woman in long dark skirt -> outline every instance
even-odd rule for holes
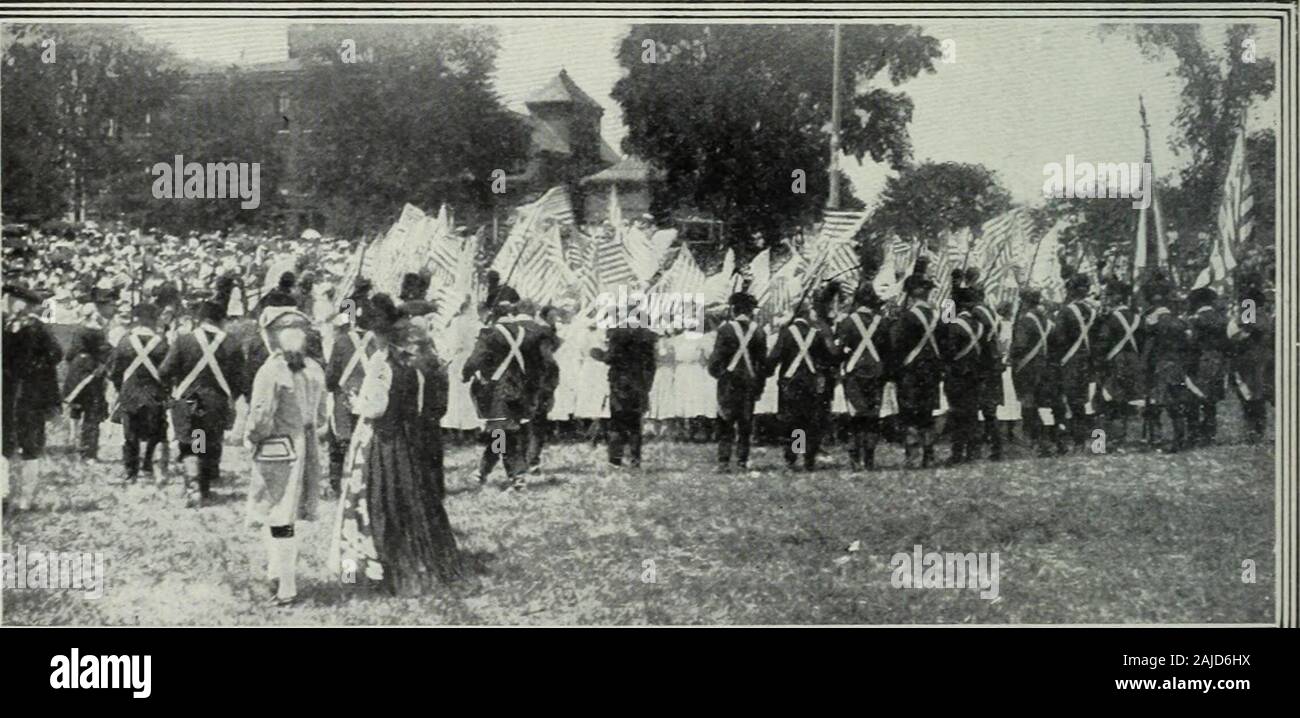
[[[367,372],[356,403],[362,421],[349,450],[347,479],[340,502],[335,557],[344,583],[365,579],[380,581],[389,592],[406,596],[423,594],[463,576],[463,563],[428,462],[421,416],[426,379],[417,367],[417,357],[427,334],[400,316],[389,297],[377,294],[372,305],[380,347],[367,363]]]

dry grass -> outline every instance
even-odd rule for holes
[[[650,443],[643,471],[611,473],[603,467],[603,447],[571,443],[550,448],[548,471],[521,493],[467,489],[473,447],[449,450],[449,516],[479,575],[465,585],[422,599],[399,599],[340,585],[326,574],[329,520],[301,530],[300,591],[305,601],[285,610],[260,604],[262,542],[243,525],[246,451],[231,446],[219,505],[188,511],[173,491],[110,485],[116,466],[87,467],[61,457],[61,480],[46,489],[41,510],[9,517],[4,527],[4,549],[98,551],[108,554],[106,595],[94,601],[69,592],[5,591],[3,619],[8,624],[147,625],[544,624],[656,624],[1272,622],[1274,465],[1271,447],[1220,445],[1180,455],[1073,456],[1049,461],[1027,458],[918,472],[847,473],[841,456],[829,457],[839,467],[812,474],[785,474],[777,448],[758,448],[753,473],[712,474],[711,445]],[[1001,598],[983,601],[974,590],[895,589],[890,582],[889,557],[916,544],[935,551],[998,551]],[[880,457],[886,467],[900,464],[902,451],[888,446]],[[1242,583],[1242,561],[1258,565],[1257,583]],[[655,582],[644,580],[651,560]]]

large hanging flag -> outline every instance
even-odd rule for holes
[[[1194,288],[1209,286],[1222,294],[1228,289],[1231,281],[1231,274],[1237,265],[1235,257],[1239,246],[1250,238],[1253,230],[1253,201],[1245,144],[1246,132],[1244,126],[1239,126],[1235,139],[1226,177],[1218,215],[1218,232],[1213,243],[1208,266],[1197,276]]]
[[[1139,208],[1139,217],[1133,264],[1133,280],[1135,284],[1140,283],[1149,266],[1150,244],[1153,238],[1156,258],[1156,267],[1169,268],[1167,242],[1157,194],[1153,185],[1143,189],[1150,195],[1150,208],[1153,221],[1154,237],[1149,237],[1148,212],[1146,207]],[[1145,143],[1144,160],[1145,166],[1153,168],[1146,176],[1155,177],[1155,171],[1153,167],[1149,128],[1147,121],[1144,103],[1139,96],[1140,114]]]

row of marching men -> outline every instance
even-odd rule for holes
[[[1111,280],[1098,302],[1085,275],[1075,274],[1066,282],[1066,300],[1048,311],[1036,289],[1022,292],[1012,326],[986,302],[976,271],[956,270],[949,302],[937,307],[929,299],[935,287],[922,260],[904,283],[901,303],[883,303],[868,285],[857,289],[851,310],[831,319],[829,286],[771,337],[754,316],[755,298],[740,292],[729,298],[729,317],[717,327],[706,352],[692,345],[689,358],[717,384],[708,388],[699,377],[680,389],[698,394],[713,389],[716,408],[719,468],[747,466],[755,413],[772,381],[788,467],[815,469],[838,385],[849,415],[851,467],[872,468],[885,416],[896,416],[902,430],[906,466],[928,466],[936,463],[936,416],[946,398],[951,448],[948,463],[1005,457],[1003,433],[998,430],[998,408],[1019,403],[1024,432],[1042,457],[1101,446],[1120,452],[1139,443],[1172,452],[1216,439],[1217,406],[1231,386],[1241,399],[1248,440],[1264,437],[1265,405],[1272,397],[1272,322],[1262,285],[1256,277],[1242,276],[1234,312],[1210,289],[1196,289],[1180,300],[1172,283],[1158,272],[1142,286],[1143,307],[1135,307],[1132,286]],[[489,424],[479,476],[485,478],[501,448],[488,441],[494,435],[522,451],[504,462],[513,482],[537,462],[537,450],[553,417],[564,351],[552,316],[521,313],[517,294],[505,287],[461,374],[474,394],[479,417]],[[576,391],[607,396],[610,464],[640,463],[643,420],[655,411],[656,383],[663,380],[661,337],[648,327],[611,327],[582,354],[602,366],[602,384],[583,377]],[[1143,435],[1138,443],[1129,426],[1139,416]],[[1008,375],[1017,401],[1007,402]],[[1167,440],[1161,431],[1166,416],[1172,430]]]
[[[163,480],[155,461],[159,446],[166,441],[168,421],[172,422],[186,478],[181,484],[191,504],[202,503],[218,474],[225,434],[234,419],[234,401],[247,393],[248,380],[268,355],[265,348],[249,357],[223,327],[226,305],[220,296],[200,304],[195,312],[198,323],[191,332],[168,338],[158,306],[144,303],[134,308],[130,325],[113,346],[100,323],[88,321],[72,338],[67,353],[68,370],[61,388],[56,375],[64,353],[48,328],[31,312],[41,298],[20,285],[6,285],[5,390],[5,451],[16,509],[30,509],[49,468],[46,464],[46,422],[67,409],[82,459],[97,463],[100,425],[107,418],[123,426],[123,481],[134,482],[141,472]],[[110,382],[117,391],[110,406],[107,389]]]

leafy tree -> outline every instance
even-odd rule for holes
[[[306,168],[311,187],[327,206],[347,206],[347,213],[335,213],[326,221],[331,231],[350,234],[389,224],[405,201],[433,208],[442,201],[463,208],[491,206],[494,169],[510,173],[525,160],[530,142],[527,127],[519,116],[506,110],[490,85],[498,43],[492,31],[483,27],[430,26],[316,26],[302,36],[303,58],[307,65],[303,95],[308,103],[301,114],[310,121],[313,134]]]
[[[285,173],[284,138],[276,138],[277,123],[266,118],[268,104],[255,101],[261,95],[258,80],[248,72],[232,67],[225,71],[194,79],[191,91],[150,122],[148,136],[137,135],[134,159],[135,172],[118,177],[105,194],[102,210],[128,219],[137,226],[154,227],[176,233],[188,230],[216,230],[242,226],[273,227],[279,222],[278,211],[285,203],[279,191]],[[243,209],[240,199],[228,194],[229,198],[200,201],[153,197],[152,190],[157,176],[150,172],[156,163],[174,164],[175,155],[181,155],[185,162],[258,164],[258,207]]]
[[[868,222],[866,229],[871,237],[895,235],[908,241],[921,240],[933,248],[941,233],[968,227],[975,228],[1011,208],[1011,195],[1001,184],[995,173],[982,165],[954,162],[928,162],[907,169],[887,180],[881,195],[881,202]]]
[[[620,103],[628,130],[622,149],[650,161],[666,173],[656,204],[706,213],[726,222],[732,243],[748,241],[752,233],[761,233],[769,243],[820,217],[827,196],[832,88],[832,27],[808,25],[669,25],[634,25],[617,49],[617,58],[626,73],[615,85],[611,96]],[[841,115],[842,151],[860,160],[866,156],[900,170],[912,159],[908,128],[913,101],[904,93],[881,86],[885,80],[894,87],[922,72],[934,72],[934,60],[941,56],[939,42],[914,25],[846,25],[841,28],[843,105]]]
[[[1147,58],[1155,61],[1171,55],[1178,61],[1170,73],[1183,81],[1180,106],[1174,123],[1179,131],[1168,141],[1172,150],[1189,158],[1187,166],[1181,170],[1178,185],[1160,193],[1167,225],[1178,233],[1179,240],[1171,246],[1171,260],[1184,276],[1194,276],[1204,265],[1209,241],[1196,242],[1197,236],[1217,234],[1217,213],[1235,136],[1248,108],[1255,102],[1268,99],[1274,91],[1274,62],[1260,55],[1253,46],[1254,26],[1243,24],[1229,26],[1222,47],[1216,50],[1205,39],[1200,25],[1153,25],[1105,26],[1103,36],[1121,31],[1132,38]],[[1273,233],[1272,194],[1273,147],[1270,133],[1256,133],[1248,139],[1248,160],[1255,185],[1255,245],[1271,254]]]
[[[6,211],[22,218],[48,219],[66,212],[82,220],[121,174],[134,172],[137,147],[130,130],[138,128],[148,114],[155,114],[176,96],[183,76],[170,52],[143,39],[126,26],[110,25],[6,25],[4,56],[0,71],[3,111],[3,189]]]

